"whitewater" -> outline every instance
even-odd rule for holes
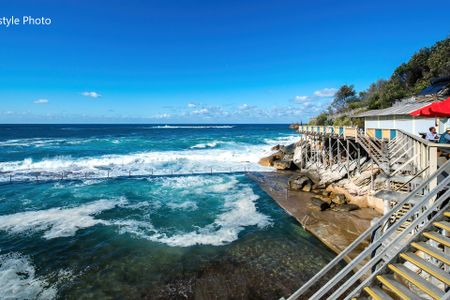
[[[241,267],[252,271],[253,280],[248,282],[249,288],[266,278],[265,270],[270,270],[272,264],[283,265],[282,257],[297,257],[299,249],[305,248],[304,255],[322,253],[315,260],[317,265],[324,264],[332,256],[322,248],[270,199],[253,181],[236,170],[273,171],[257,164],[259,159],[270,152],[274,145],[295,142],[299,137],[285,125],[0,125],[0,299],[108,298],[113,297],[132,298],[152,297],[171,298],[188,294],[191,298],[198,283],[218,276],[215,269],[231,268],[238,273]],[[35,181],[36,175],[41,179],[62,172],[66,174],[65,180]],[[272,246],[275,241],[284,245],[282,256]],[[91,174],[104,174],[108,172],[109,178],[97,178]],[[210,174],[210,170],[226,172],[219,174]],[[161,171],[159,176],[148,175]],[[132,173],[134,177],[120,176]],[[10,177],[18,180],[9,182]],[[227,265],[236,260],[241,262]],[[255,265],[245,266],[253,261]]]

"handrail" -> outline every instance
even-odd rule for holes
[[[386,214],[379,219],[369,228],[365,231],[344,250],[329,263],[320,271],[301,287],[290,296],[287,300],[293,300],[302,295],[320,279],[339,263],[368,237],[377,230],[387,221],[406,203],[423,189],[427,187],[430,182],[436,178],[450,166],[450,161],[448,161],[440,167],[440,168],[417,187],[409,194],[400,201]],[[405,220],[410,217],[408,212],[399,220]],[[385,232],[391,233],[392,229],[398,226],[392,226]],[[370,250],[369,254],[373,251],[373,247],[369,246]],[[380,237],[375,241],[375,243],[379,241],[381,237]],[[437,186],[440,187],[442,183]],[[341,274],[342,270],[337,276]]]
[[[424,204],[426,205],[437,193],[450,184],[450,177],[448,177],[435,188],[432,193],[426,195],[420,203],[415,206],[397,222],[393,225],[376,241],[372,243],[349,264],[341,271],[321,289],[309,299],[319,299],[333,287],[333,284],[337,283],[352,271],[355,261],[358,262],[371,255],[372,252],[381,246],[383,241],[387,239],[394,232],[406,221],[416,213],[424,208]],[[388,246],[392,244],[397,244],[401,242],[404,237],[411,231],[407,229],[412,229],[419,225],[429,215],[426,213],[431,213],[433,209],[434,205],[430,207],[426,208],[425,212],[422,212],[419,217],[412,222],[384,248],[380,252],[361,268],[349,279],[338,288],[328,299],[336,299],[341,295],[359,279],[364,272],[366,272],[380,260],[389,248]],[[440,201],[435,201],[440,205],[450,193],[450,190],[448,190],[440,197]]]
[[[429,169],[430,166],[428,165],[427,167],[423,169],[418,173],[415,175],[409,180],[403,184],[398,188],[394,191],[398,191],[414,180],[416,178],[422,174],[424,172]]]
[[[373,258],[376,265],[376,260],[380,261],[382,258],[384,262],[384,264],[374,272],[366,279],[345,298],[345,300],[349,300],[360,290],[365,286],[369,284],[374,278],[377,275],[396,257],[396,254],[392,255],[386,259],[384,259],[382,257],[389,245],[395,244],[398,241],[402,240],[410,231],[406,229],[393,240],[377,256]],[[426,209],[426,211],[413,221],[408,228],[415,228],[428,217],[432,216],[427,223],[430,224],[434,222],[442,214],[435,214],[433,217],[432,214],[450,195],[450,190],[447,190],[440,198],[438,201],[434,202],[432,206]],[[405,245],[395,252],[397,253],[403,252],[409,245],[409,243],[416,237],[412,237],[409,241],[403,244]],[[423,226],[416,232],[416,236],[426,230],[426,226]],[[450,204],[448,202],[441,211],[445,210]]]

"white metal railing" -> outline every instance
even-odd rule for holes
[[[430,182],[436,179],[450,168],[450,161],[448,161],[427,179],[418,186],[409,194],[400,201],[386,214],[379,219],[327,265],[300,288],[291,295],[287,300],[292,300],[296,299],[308,291],[332,269],[340,263],[355,249],[362,246],[363,243],[381,229],[389,224],[389,220],[407,203],[418,194],[422,194],[422,198],[420,202],[415,204],[415,206],[387,229],[366,248],[344,268],[316,292],[310,299],[319,299],[328,293],[333,292],[333,296],[327,299],[335,299],[349,288],[353,284],[358,280],[362,279],[364,274],[371,270],[371,267],[378,263],[392,243],[382,249],[374,258],[371,257],[374,251],[383,246],[383,243],[389,239],[394,239],[397,244],[403,240],[397,239],[395,233],[403,224],[404,228],[402,234],[413,231],[419,223],[424,221],[426,213],[431,209],[436,207],[435,203],[441,203],[448,198],[450,194],[450,189],[443,194],[438,194],[450,186],[450,176],[445,177],[437,186],[424,195],[422,193],[428,187]],[[365,261],[370,259],[344,285],[337,286],[344,278],[348,277],[353,270]],[[408,224],[406,221],[415,216],[414,222]],[[430,209],[431,202],[433,205]]]
[[[446,211],[450,205],[450,203],[444,203],[450,196],[450,191],[448,188],[437,200],[427,207],[425,207],[426,210],[421,213],[419,217],[415,218],[411,224],[392,240],[379,251],[366,266],[377,266],[377,269],[373,272],[346,296],[345,300],[351,299],[359,293],[364,287],[369,285],[374,280],[375,276],[379,274],[386,269],[387,265],[393,261],[397,257],[399,253],[404,252],[409,245],[424,231],[428,229],[430,225],[437,219],[442,217],[442,212]],[[341,286],[332,296],[342,295],[347,289],[361,279],[363,269],[360,269],[355,275]],[[396,247],[397,250],[389,255],[385,254],[392,247]],[[447,177],[447,186],[449,183],[450,179]],[[435,214],[436,210],[440,213]],[[381,266],[377,265],[381,263]]]
[[[44,182],[66,180],[83,180],[106,179],[123,178],[175,176],[201,175],[220,174],[235,174],[264,171],[261,167],[244,166],[240,168],[225,168],[215,169],[211,167],[193,170],[181,170],[159,169],[137,170],[117,170],[111,169],[87,171],[74,171],[66,170],[59,172],[21,172],[17,173],[13,172],[5,172],[0,175],[0,184],[8,184],[26,182]]]

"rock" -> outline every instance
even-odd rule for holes
[[[293,156],[294,154],[295,148],[296,150],[296,146],[295,144],[291,144],[286,146],[281,146],[279,150],[285,154],[288,154]]]
[[[288,182],[289,188],[292,190],[302,190],[303,187],[309,182],[309,178],[308,178],[304,176],[294,175],[292,176],[291,176]]]
[[[314,197],[323,201],[326,202],[331,205],[332,204],[332,200],[330,198],[319,195],[315,195]]]
[[[308,171],[301,171],[300,174],[309,178],[316,186],[321,186],[319,185],[320,179],[319,174],[315,171],[310,171],[306,170]]]
[[[322,192],[322,196],[327,197],[329,197],[331,193],[331,192],[324,190]]]
[[[309,181],[303,186],[302,190],[305,192],[310,192],[312,188],[312,184],[311,181],[307,180]]]
[[[315,207],[320,209],[320,211],[323,211],[329,208],[329,204],[316,197],[312,197],[311,200],[312,205]]]
[[[261,158],[258,163],[263,166],[272,166],[274,165],[274,161],[281,160],[284,156],[284,154],[280,151],[278,151],[267,157]]]
[[[272,156],[267,156],[269,157],[264,157],[259,160],[258,164],[260,164],[262,166],[268,167],[273,165],[273,160],[274,160]]]
[[[288,170],[292,168],[292,161],[278,160],[273,162],[273,167],[274,167],[278,170]]]
[[[281,145],[279,144],[277,145],[272,147],[271,149],[272,151],[276,151],[280,150]]]
[[[297,123],[292,123],[294,124],[290,124],[289,127],[291,129],[298,130],[300,125]]]
[[[283,152],[279,151],[275,152],[275,153],[271,155],[274,159],[275,160],[280,160],[282,159],[284,155]]]
[[[357,205],[353,204],[345,204],[341,205],[337,205],[331,209],[334,211],[339,211],[346,212],[356,210],[360,208]]]
[[[332,202],[333,202],[338,205],[342,205],[346,203],[346,196],[343,194],[336,194],[334,198],[332,198]]]
[[[282,159],[283,160],[288,160],[292,161],[293,159],[293,155],[291,154],[285,154]]]

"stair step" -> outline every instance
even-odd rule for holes
[[[439,249],[431,246],[427,244],[424,242],[420,242],[418,243],[415,242],[411,243],[411,246],[419,250],[424,252],[429,255],[435,258],[448,265],[450,265],[450,256]]]
[[[411,221],[407,221],[409,220],[405,221],[400,225],[398,230],[402,229],[400,230],[402,230],[408,227],[411,223]]]
[[[429,239],[433,240],[447,247],[450,247],[450,238],[444,236],[438,233],[434,232],[424,232],[423,235]]]
[[[375,287],[377,286],[373,287],[365,287],[364,290],[372,299],[377,300],[393,300],[393,298],[391,297],[384,291],[379,287]]]
[[[445,230],[450,231],[450,223],[446,221],[442,221],[438,222],[434,222],[433,224],[434,226]]]
[[[430,296],[436,300],[440,300],[444,296],[444,292],[417,274],[401,264],[389,264],[388,266],[390,270],[413,284],[422,291]]]
[[[446,211],[445,213],[444,211],[444,216],[446,217],[450,217],[450,211]]]
[[[420,300],[420,297],[415,294],[405,286],[396,280],[393,275],[378,275],[376,277],[378,281],[388,288],[401,299],[404,300]]]
[[[415,254],[411,252],[406,252],[408,253],[401,253],[400,256],[401,257],[407,261],[411,263],[439,280],[448,285],[450,285],[450,275],[443,270]]]

